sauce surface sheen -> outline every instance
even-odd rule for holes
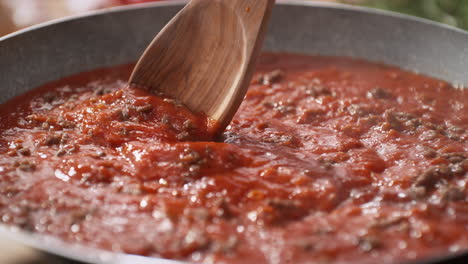
[[[0,222],[34,232],[50,234],[69,241],[121,252],[209,263],[389,263],[468,250],[467,156],[468,93],[441,81],[388,66],[353,59],[273,53],[266,53],[261,57],[256,74],[244,101],[233,121],[217,141],[211,141],[215,124],[205,116],[192,113],[174,101],[125,84],[133,65],[115,67],[81,74],[51,83],[12,100],[0,106]]]

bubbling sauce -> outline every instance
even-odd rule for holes
[[[468,93],[445,82],[384,65],[346,58],[267,53],[261,57],[256,74],[244,101],[235,118],[218,140],[210,141],[217,125],[202,114],[192,113],[176,101],[126,84],[132,65],[92,71],[53,82],[3,104],[0,108],[0,220],[5,224],[18,226],[28,231],[52,235],[68,241],[119,252],[176,259],[200,263],[393,263],[451,253],[468,249],[467,157]]]

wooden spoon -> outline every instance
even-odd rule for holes
[[[151,43],[138,62],[130,78],[129,83],[134,84],[158,91],[165,95],[180,101],[194,112],[203,112],[213,119],[218,121],[220,133],[230,123],[244,97],[252,77],[256,59],[260,52],[269,19],[275,0],[192,0],[170,21]]]

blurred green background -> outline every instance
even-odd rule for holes
[[[468,30],[468,0],[363,0],[358,2],[362,5],[382,9],[404,13],[430,19],[447,24]],[[345,2],[350,3],[350,1],[342,1]]]

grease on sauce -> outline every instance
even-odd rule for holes
[[[210,142],[216,124],[201,114],[193,114],[175,101],[124,85],[132,66],[124,66],[85,73],[48,84],[2,105],[0,111],[0,219],[4,224],[20,226],[28,231],[51,234],[66,240],[115,251],[209,263],[390,263],[468,249],[467,159],[468,93],[444,82],[391,67],[347,58],[317,57],[288,54],[264,54],[246,97],[237,115],[218,141]]]

